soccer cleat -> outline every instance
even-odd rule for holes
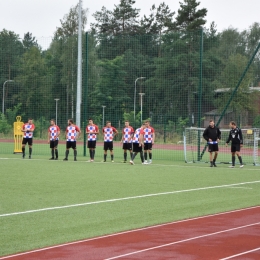
[[[218,167],[217,166],[214,162],[213,165],[214,167]]]
[[[48,160],[54,160],[54,157],[52,157]]]
[[[114,160],[111,160],[112,163],[114,163]]]
[[[29,159],[31,159],[31,155],[29,155]]]
[[[213,164],[211,162],[210,167],[213,167]]]
[[[241,163],[240,168],[243,168],[245,166],[242,164]]]
[[[148,165],[149,163],[146,161],[145,160],[142,164]]]
[[[232,165],[230,166],[228,167],[230,168],[234,168],[236,166]]]
[[[123,163],[126,163],[128,161],[124,160]]]
[[[93,158],[92,160],[91,158],[90,162],[94,162]]]
[[[76,157],[75,159],[74,157],[74,161],[77,161]]]
[[[150,158],[149,163],[150,164],[152,164],[152,160]]]
[[[134,165],[134,163],[131,159],[130,161],[130,164],[133,165]]]
[[[22,156],[23,160],[25,157],[25,152]]]
[[[101,161],[104,162],[106,162],[106,160]]]
[[[57,157],[53,160],[58,160],[58,157]]]
[[[68,161],[68,158],[64,158],[63,161]]]

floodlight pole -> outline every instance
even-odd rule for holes
[[[136,85],[138,80],[141,79],[145,79],[145,77],[140,77],[135,80],[135,84],[134,99],[134,125],[135,123],[135,119],[136,115],[135,110],[136,112]]]
[[[58,103],[59,99],[57,98],[53,100],[57,101],[56,102],[56,126],[57,124],[57,117]]]
[[[139,94],[141,98],[141,126],[142,124],[142,103],[143,99],[142,99],[145,94],[146,93],[139,93]]]
[[[5,97],[5,87],[6,83],[10,82],[14,82],[14,80],[6,80],[3,84],[3,91],[2,106],[2,113],[4,116],[4,103],[5,99],[4,101]]]

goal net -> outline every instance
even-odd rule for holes
[[[203,133],[206,128],[195,128],[191,127],[185,129],[183,139],[184,137],[184,155],[186,163],[205,162],[205,163],[209,162],[209,158],[207,141],[203,137]],[[241,155],[243,160],[243,164],[260,165],[258,159],[259,155],[258,148],[260,137],[259,138],[260,129],[256,128],[249,129],[242,129],[243,139],[243,147],[241,150]],[[231,142],[227,147],[225,146],[229,133],[230,129],[221,129],[221,139],[219,143],[219,152],[216,164],[217,163],[231,163]],[[239,163],[239,161],[236,157],[236,163]]]

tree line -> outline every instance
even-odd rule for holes
[[[260,23],[255,23],[246,30],[240,32],[234,28],[229,28],[218,33],[216,24],[212,22],[209,28],[205,27],[208,9],[200,7],[198,0],[182,0],[177,12],[173,11],[163,2],[158,6],[152,5],[150,14],[140,17],[140,9],[135,8],[135,0],[119,0],[119,4],[115,5],[112,11],[104,7],[93,15],[96,22],[91,24],[91,29],[83,40],[83,85],[82,114],[83,122],[91,116],[98,124],[102,123],[103,112],[105,112],[105,118],[118,127],[126,118],[136,125],[140,124],[140,117],[151,120],[154,125],[172,128],[173,124],[176,130],[181,131],[181,126],[190,125],[193,117],[197,125],[199,95],[202,94],[202,114],[216,108],[222,111],[230,94],[227,90],[235,87],[260,39]],[[9,79],[15,82],[6,84],[5,101],[6,112],[1,119],[11,123],[14,119],[14,110],[26,118],[31,117],[48,125],[48,119],[55,118],[55,98],[58,98],[58,123],[65,126],[67,119],[75,117],[77,70],[77,59],[78,5],[75,5],[60,21],[60,26],[56,30],[50,45],[47,49],[43,49],[31,33],[26,33],[22,40],[13,32],[4,30],[0,32],[0,84]],[[249,95],[249,87],[256,87],[260,79],[260,68],[259,55],[257,55],[244,78],[239,91],[230,106],[233,111],[249,111],[253,117],[257,115],[256,102],[257,94]],[[202,93],[198,93],[201,54],[202,56]],[[83,24],[81,29],[84,33],[87,20],[87,10],[82,9]],[[138,93],[145,93],[142,99]],[[224,91],[215,92],[216,88]],[[137,111],[134,115],[134,105]],[[136,97],[133,96],[136,88]]]

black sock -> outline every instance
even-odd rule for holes
[[[57,159],[58,157],[58,149],[55,149],[55,155]]]
[[[232,156],[232,165],[235,166],[235,156]]]
[[[22,153],[25,154],[25,147],[22,147]]]
[[[140,156],[142,164],[144,161],[144,159],[143,152],[140,152]]]
[[[32,152],[32,148],[29,148],[29,156],[31,156]]]
[[[92,150],[92,153],[93,159],[94,161],[95,154],[95,150]]]
[[[241,166],[243,164],[242,161],[242,157],[240,156],[238,156],[238,158],[240,162]]]
[[[115,159],[114,158],[114,155],[111,155],[111,160]]]
[[[106,161],[107,155],[108,154],[104,154],[104,161]]]
[[[127,154],[128,153],[124,152],[124,159],[126,162],[127,158]]]
[[[69,151],[70,150],[66,150],[65,154],[65,158],[68,159]]]
[[[138,153],[133,153],[131,158],[132,160],[133,161],[135,157],[137,154]]]
[[[92,150],[90,148],[89,151],[90,159],[92,159]]]
[[[51,152],[52,158],[54,158],[54,149],[52,149]]]
[[[144,153],[144,159],[147,160],[147,153]],[[141,153],[140,152],[140,154],[141,154]]]
[[[149,158],[151,161],[152,157],[152,153],[149,153]]]
[[[78,150],[74,149],[74,156],[75,160],[77,156],[77,151]]]
[[[130,157],[132,160],[133,154],[133,152],[130,152]]]

